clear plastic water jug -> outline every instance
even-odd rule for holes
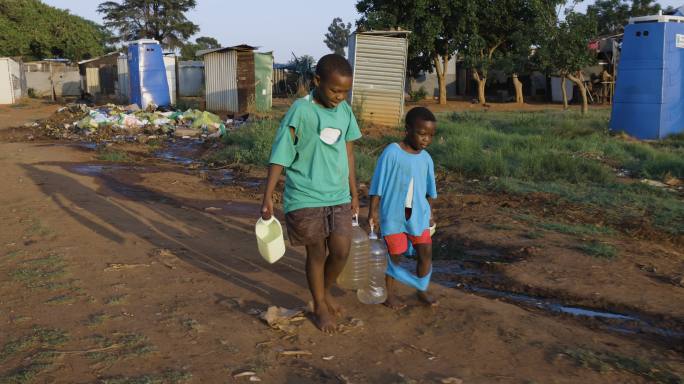
[[[282,227],[278,220],[273,216],[267,220],[259,219],[255,226],[255,232],[259,251],[262,257],[269,263],[273,263],[279,260],[285,253],[285,247]]]
[[[359,226],[358,219],[358,215],[355,215],[352,224],[352,237],[350,253],[344,268],[338,277],[337,282],[340,287],[347,289],[358,289],[367,286],[369,276],[368,263],[370,251],[369,239],[367,233]]]
[[[379,304],[384,302],[387,298],[387,293],[385,275],[387,267],[387,257],[388,251],[384,240],[376,235],[371,226],[371,232],[369,237],[370,241],[370,254],[368,266],[369,278],[366,286],[357,290],[357,297],[363,304]]]

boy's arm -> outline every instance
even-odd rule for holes
[[[351,197],[351,208],[353,213],[358,215],[359,211],[359,200],[357,186],[356,182],[355,165],[355,161],[353,147],[353,142],[349,141],[346,144],[347,155],[348,159],[349,175],[349,185]]]
[[[428,196],[427,195],[427,199],[429,206],[430,210],[430,214],[429,225],[431,226],[435,225],[435,221],[433,213],[433,201],[432,197]]]
[[[381,197],[377,195],[370,196],[369,215],[369,226],[373,228],[377,232],[375,233],[379,232],[379,205]]]
[[[273,201],[272,197],[276,186],[280,176],[284,167],[279,164],[271,164],[269,169],[266,188],[263,199],[261,210],[261,215],[264,220],[267,220],[271,218],[273,214]]]

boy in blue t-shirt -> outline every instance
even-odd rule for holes
[[[413,285],[418,289],[417,294],[420,301],[429,305],[435,305],[436,301],[426,292],[432,269],[432,242],[429,228],[435,223],[432,214],[432,200],[437,197],[433,160],[425,149],[429,146],[436,131],[436,117],[426,107],[415,107],[406,114],[406,134],[403,141],[391,144],[386,147],[378,160],[371,183],[370,194],[369,222],[371,226],[379,222],[391,258],[386,277],[388,295],[385,305],[393,309],[402,309],[405,305],[398,301],[393,291],[394,280],[392,276],[399,277],[406,276],[403,282]],[[397,265],[402,254],[407,251],[409,239],[417,253],[417,278],[406,273],[395,273],[395,271],[405,272]]]
[[[321,58],[318,63],[314,80],[315,88],[311,94],[295,101],[281,122],[272,147],[268,179],[261,210],[262,218],[269,219],[273,214],[273,193],[281,173],[285,168],[286,176],[283,204],[289,239],[292,245],[302,245],[306,247],[306,273],[308,285],[313,297],[315,322],[318,328],[327,333],[333,332],[337,326],[334,316],[341,314],[341,308],[332,297],[330,291],[346,262],[351,246],[352,214],[358,214],[359,206],[357,191],[353,150],[353,142],[362,136],[350,106],[345,100],[352,84],[352,68],[344,57],[332,53]]]

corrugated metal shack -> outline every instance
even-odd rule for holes
[[[404,107],[404,94],[406,75],[406,67],[409,31],[375,31],[363,32],[357,31],[349,38],[348,59],[354,69],[354,76],[351,94],[351,103],[359,118],[365,121],[392,126],[398,125],[402,118]]]
[[[197,55],[203,58],[205,73],[206,109],[215,112],[230,112],[243,113],[251,109],[256,104],[255,93],[255,70],[254,51],[257,47],[242,45],[198,51]]]
[[[121,86],[118,75],[119,57],[124,54],[117,52],[113,52],[102,56],[91,59],[78,62],[79,72],[81,76],[83,89],[84,93],[97,97],[104,96],[114,96],[120,93],[118,90]]]
[[[201,61],[178,61],[178,85],[179,97],[195,97],[202,96],[204,84],[204,63]]]
[[[22,97],[21,78],[21,65],[10,58],[0,58],[0,105],[5,104],[14,104]]]

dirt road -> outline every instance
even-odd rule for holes
[[[258,316],[270,306],[304,308],[309,300],[303,270],[303,250],[290,248],[282,261],[270,266],[258,257],[252,230],[257,207],[253,198],[258,192],[240,185],[215,186],[198,176],[195,170],[153,161],[125,164],[95,162],[93,152],[78,146],[52,142],[0,143],[0,216],[3,224],[0,245],[0,382],[72,383],[175,382],[202,383],[250,382],[255,377],[266,383],[427,383],[560,383],[680,383],[684,375],[683,353],[662,337],[614,332],[578,321],[441,286],[433,285],[441,305],[435,310],[418,306],[408,289],[402,292],[411,306],[395,313],[381,306],[363,306],[350,292],[338,292],[348,314],[340,320],[341,332],[332,336],[323,335],[307,320],[293,322],[281,330],[270,328]]]

